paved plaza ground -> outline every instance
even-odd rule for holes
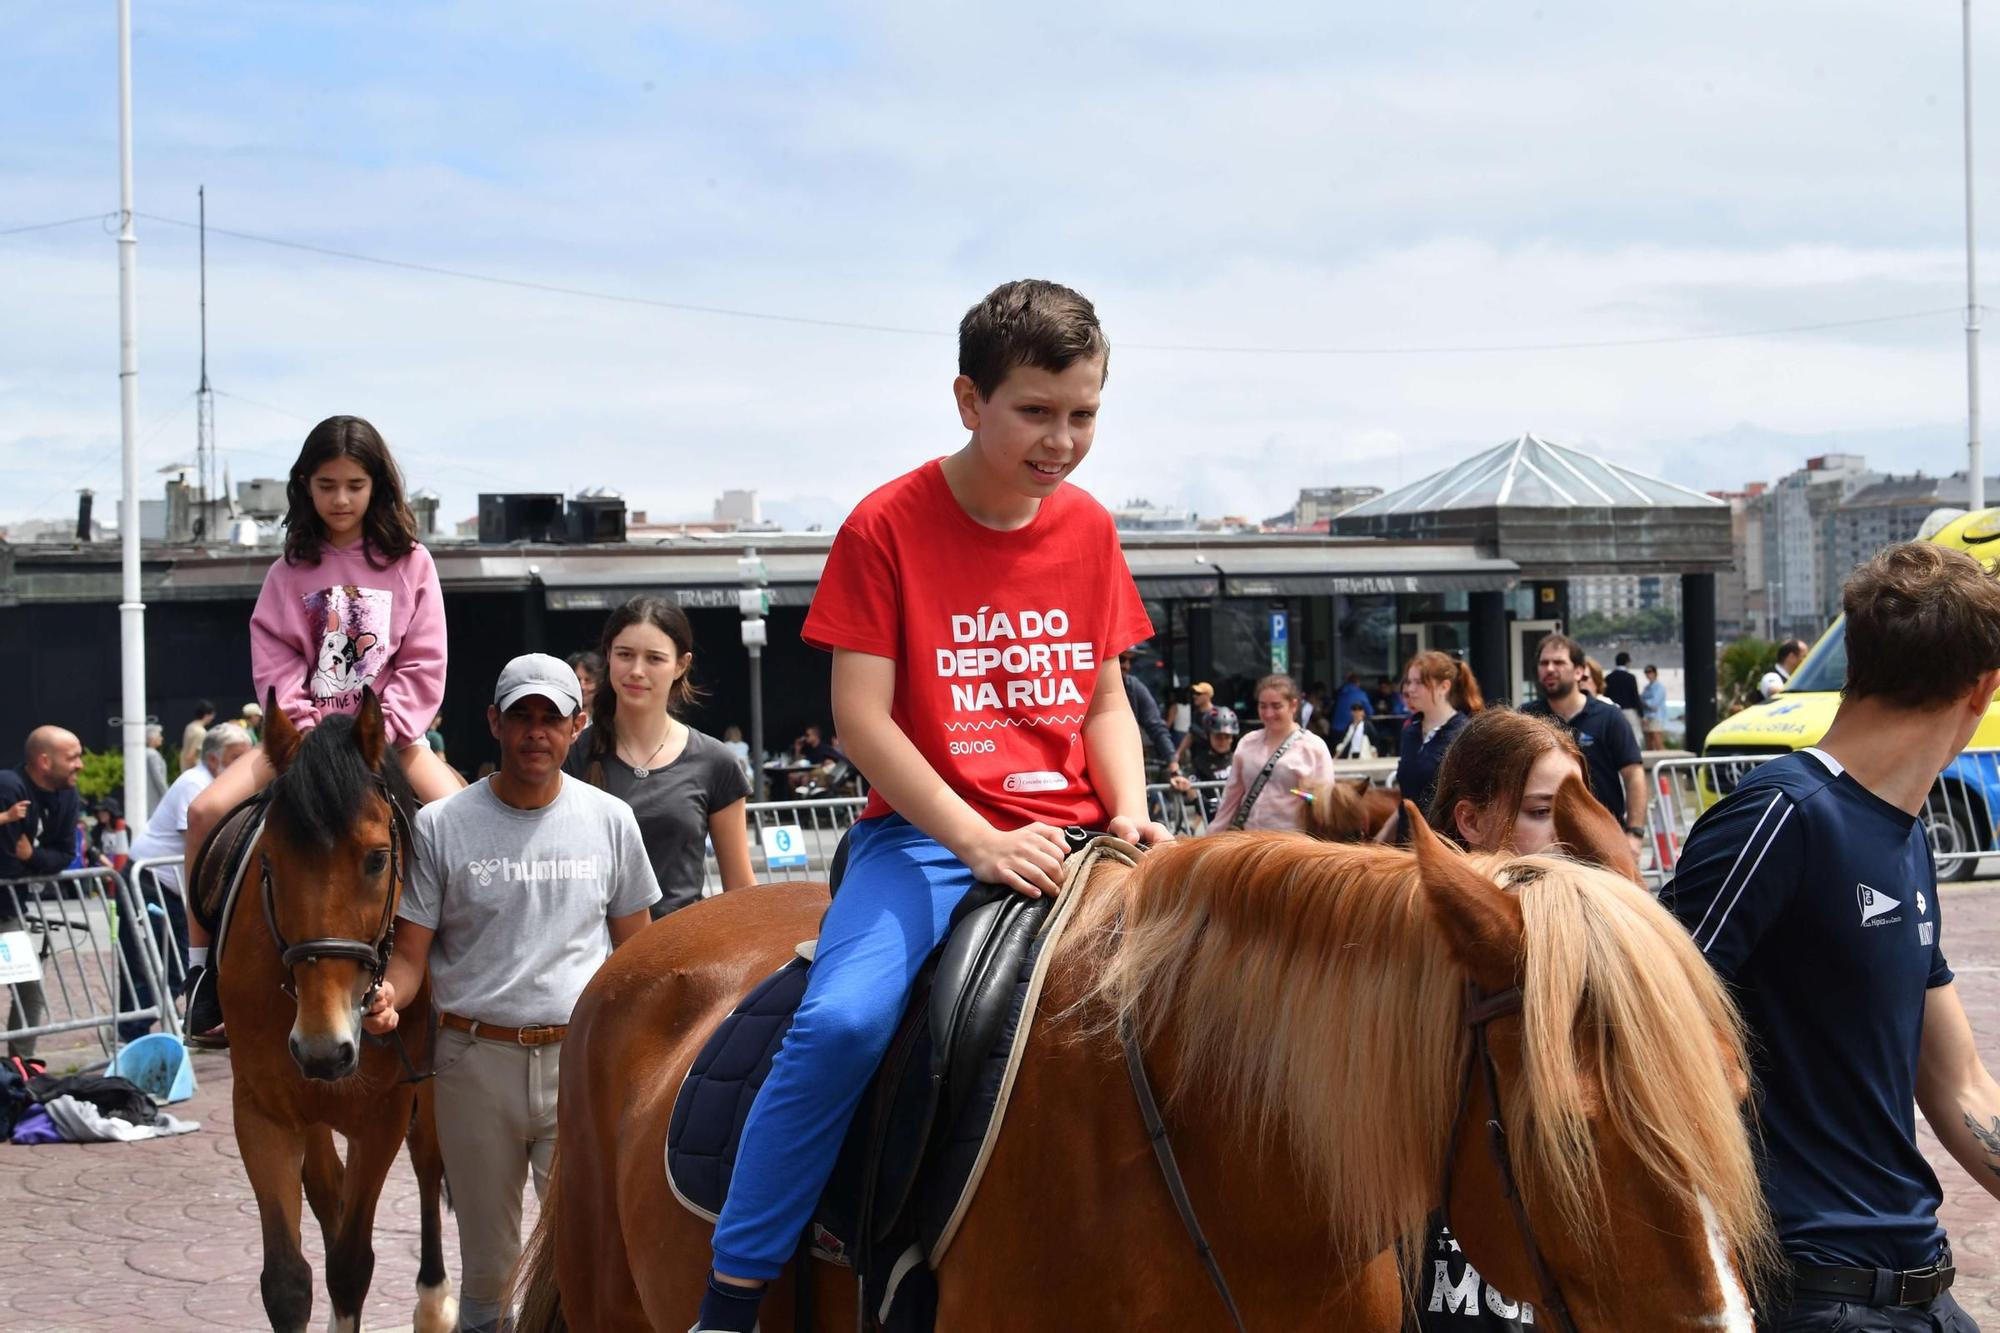
[[[201,1131],[180,1138],[121,1145],[0,1147],[0,1328],[13,1333],[67,1333],[71,1330],[255,1330],[267,1328],[256,1286],[261,1253],[254,1203],[238,1161],[230,1110],[231,1073],[225,1055],[196,1056],[200,1093],[174,1113],[201,1121]],[[1947,947],[1989,1062],[2000,1066],[2000,882],[1946,890]],[[1989,1329],[2000,1331],[2000,1205],[1973,1186],[1925,1131],[1924,1144],[1947,1187],[1946,1219],[1961,1268],[1956,1294]],[[415,1182],[401,1159],[385,1191],[377,1232],[378,1267],[364,1326],[379,1331],[406,1327],[412,1314],[418,1231]],[[307,1226],[306,1247],[317,1275],[322,1267],[316,1228]],[[456,1276],[456,1230],[446,1216],[446,1252]],[[327,1308],[322,1284],[315,1302],[316,1321],[324,1321]]]

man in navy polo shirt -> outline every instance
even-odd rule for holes
[[[1821,745],[1760,766],[1695,825],[1664,898],[1732,989],[1750,1031],[1765,1187],[1790,1275],[1783,1308],[1764,1312],[1759,1326],[1775,1330],[1926,1330],[1932,1333],[1978,1333],[1950,1295],[1950,1249],[1936,1215],[1942,1189],[1915,1142],[1914,1104],[1973,1179],[2000,1198],[2000,1089],[1985,1069],[1944,955],[1935,870],[1920,813],[1935,777],[1973,736],[2000,682],[2000,583],[1964,553],[1916,541],[1887,548],[1850,577],[1844,589],[1848,667],[1843,702]]]
[[[1544,636],[1537,648],[1537,678],[1544,697],[1523,707],[1522,712],[1548,717],[1568,727],[1582,751],[1591,793],[1624,825],[1638,850],[1645,836],[1646,787],[1642,756],[1629,723],[1617,705],[1587,695],[1578,687],[1588,658],[1581,644],[1559,633]]]

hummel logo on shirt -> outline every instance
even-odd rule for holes
[[[1901,902],[1864,884],[1857,884],[1857,893],[1860,909],[1860,924],[1864,926],[1897,922],[1901,917],[1884,917],[1901,906]]]

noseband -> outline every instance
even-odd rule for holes
[[[1464,1022],[1471,1036],[1443,1167],[1440,1200],[1448,1227],[1453,1176],[1462,1126],[1468,1113],[1475,1069],[1482,1075],[1492,1114],[1486,1123],[1488,1144],[1512,1217],[1540,1285],[1541,1313],[1551,1318],[1561,1333],[1577,1333],[1575,1325],[1527,1215],[1512,1163],[1501,1105],[1496,1064],[1490,1046],[1488,1027],[1494,1019],[1522,1013],[1523,997],[1519,985],[1490,995],[1475,980],[1466,980]]]
[[[377,778],[377,787],[390,808],[389,888],[382,917],[372,941],[334,936],[311,939],[288,945],[277,924],[274,907],[274,885],[268,857],[259,852],[262,905],[266,923],[286,976],[280,987],[296,1001],[297,991],[292,970],[301,963],[337,958],[352,960],[371,967],[370,985],[362,1000],[364,1007],[380,987],[393,951],[396,916],[403,880],[404,851],[412,842],[407,819],[384,780]]]

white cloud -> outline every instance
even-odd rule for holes
[[[149,5],[137,54],[141,209],[191,218],[195,184],[207,182],[216,226],[600,291],[942,331],[994,281],[1031,272],[1072,282],[1097,300],[1116,347],[1100,447],[1079,478],[1097,492],[1259,515],[1284,509],[1299,485],[1406,480],[1526,429],[1586,445],[1693,485],[1730,486],[1795,464],[1788,442],[1884,440],[1882,465],[1950,470],[1964,401],[1962,337],[1952,316],[1769,339],[1580,351],[1337,357],[1144,351],[1142,345],[1430,347],[1654,338],[1951,308],[1961,300],[1956,15],[1860,3],[1730,5],[1704,0],[1653,14],[1566,2],[1496,9],[1438,2],[1350,13],[1303,5],[1176,13],[1146,4],[888,7],[443,5],[393,13],[373,6]],[[465,515],[477,490],[615,485],[654,513],[701,513],[727,485],[835,507],[953,441],[951,341],[726,319],[499,288],[214,238],[210,250],[210,347],[220,436],[237,477],[282,469],[311,419],[354,410],[383,425],[411,474]],[[0,514],[67,512],[74,483],[116,492],[116,278],[113,245],[88,226],[0,240],[0,463],[14,480]],[[1,227],[114,206],[109,23],[62,10],[0,57],[0,113],[26,130],[0,145]],[[193,414],[170,415],[195,382],[193,238],[149,221],[140,246],[143,422],[153,466],[191,451]],[[1995,67],[2000,37],[1981,32],[1981,68]]]

